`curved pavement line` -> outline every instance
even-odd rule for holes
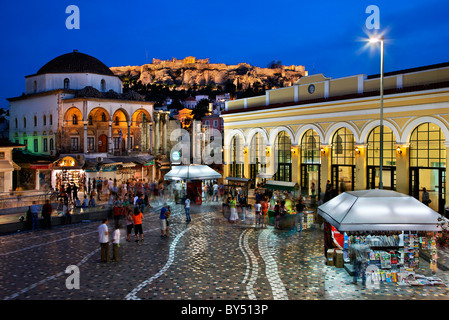
[[[259,236],[258,243],[260,253],[265,263],[265,269],[266,275],[272,289],[273,295],[273,300],[288,300],[288,296],[284,285],[279,275],[278,271],[278,267],[276,262],[272,255],[268,246],[268,239],[271,233],[269,229],[265,229]]]
[[[252,266],[251,269],[252,273],[250,279],[247,284],[246,288],[248,295],[249,299],[253,300],[257,299],[254,293],[254,285],[258,278],[258,264],[257,259],[253,252],[249,247],[248,242],[248,233],[253,232],[252,228],[246,234],[243,240],[243,245],[244,247],[247,251],[251,261],[250,266],[252,262]]]
[[[245,259],[246,270],[244,278],[242,281],[242,285],[243,284],[247,281],[249,274],[250,266],[250,262],[248,256],[248,255],[243,247],[243,242],[242,237],[243,239],[244,235],[248,230],[244,230],[240,235],[239,240],[239,247],[243,254]]]
[[[125,300],[141,300],[141,299],[137,297],[137,293],[143,288],[154,280],[158,278],[166,272],[173,262],[174,261],[174,257],[175,247],[181,237],[185,234],[188,229],[184,229],[181,233],[177,235],[173,242],[171,243],[169,253],[169,257],[167,262],[163,268],[156,274],[150,278],[146,280],[141,283],[128,294],[125,298]]]

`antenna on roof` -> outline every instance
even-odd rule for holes
[[[78,52],[78,50],[76,49],[74,49],[73,52]]]

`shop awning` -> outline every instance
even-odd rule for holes
[[[224,179],[227,181],[232,182],[234,182],[247,183],[251,181],[251,179],[245,178],[232,177],[228,177]]]
[[[299,189],[299,185],[297,183],[293,182],[278,181],[274,180],[270,180],[265,182],[264,188],[276,190],[281,190],[292,191],[297,190]]]
[[[137,166],[136,165],[136,164],[132,162],[126,162],[128,163],[123,163],[120,165],[124,168],[128,168]]]
[[[330,200],[318,207],[318,212],[324,219],[341,232],[346,231],[440,231],[441,229],[439,222],[441,215],[411,196],[405,195],[394,191],[373,189],[375,190],[365,190],[345,192]]]
[[[205,180],[218,179],[223,176],[217,172],[206,165],[196,165],[192,164],[194,165],[173,166],[171,170],[164,176],[165,180]]]

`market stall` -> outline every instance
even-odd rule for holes
[[[288,213],[280,217],[279,226],[280,229],[292,229],[296,226],[297,220],[297,215],[295,207],[296,201],[297,201],[296,197],[297,193],[299,197],[299,185],[294,182],[288,182],[280,181],[270,180],[265,182],[264,188],[271,191],[272,195],[269,200],[269,209],[268,211],[269,225],[275,225],[275,213],[274,208],[276,204],[276,201],[285,201],[285,207]]]
[[[202,181],[207,180],[218,179],[222,177],[220,174],[206,165],[197,165],[193,164],[191,165],[187,165],[173,166],[171,170],[165,174],[164,179],[167,180],[180,180],[185,182],[185,189],[188,197],[192,201],[199,205],[202,203]]]
[[[224,188],[224,194],[222,208],[223,215],[226,219],[230,219],[230,212],[231,214],[230,205],[228,200],[234,196],[237,201],[237,212],[241,211],[241,208],[239,211],[240,205],[238,199],[238,194],[244,194],[248,200],[248,192],[249,186],[252,180],[246,178],[228,177],[224,179],[225,183],[223,186]]]
[[[325,220],[324,232],[325,240],[325,252],[327,264],[345,268],[350,273],[354,272],[351,265],[354,259],[350,254],[355,249],[366,248],[365,261],[368,265],[366,273],[370,280],[382,282],[392,282],[404,285],[422,285],[426,284],[445,285],[435,279],[429,279],[415,273],[419,268],[419,249],[430,249],[431,253],[430,269],[436,272],[436,233],[441,230],[440,221],[441,215],[436,212],[413,197],[393,191],[376,189],[345,192],[318,207],[318,212]]]

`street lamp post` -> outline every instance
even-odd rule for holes
[[[375,43],[380,42],[381,48],[381,63],[380,86],[380,156],[379,177],[379,189],[383,189],[383,177],[382,173],[383,167],[383,115],[383,99],[384,71],[384,37],[382,36],[378,38],[370,38],[370,43]]]

